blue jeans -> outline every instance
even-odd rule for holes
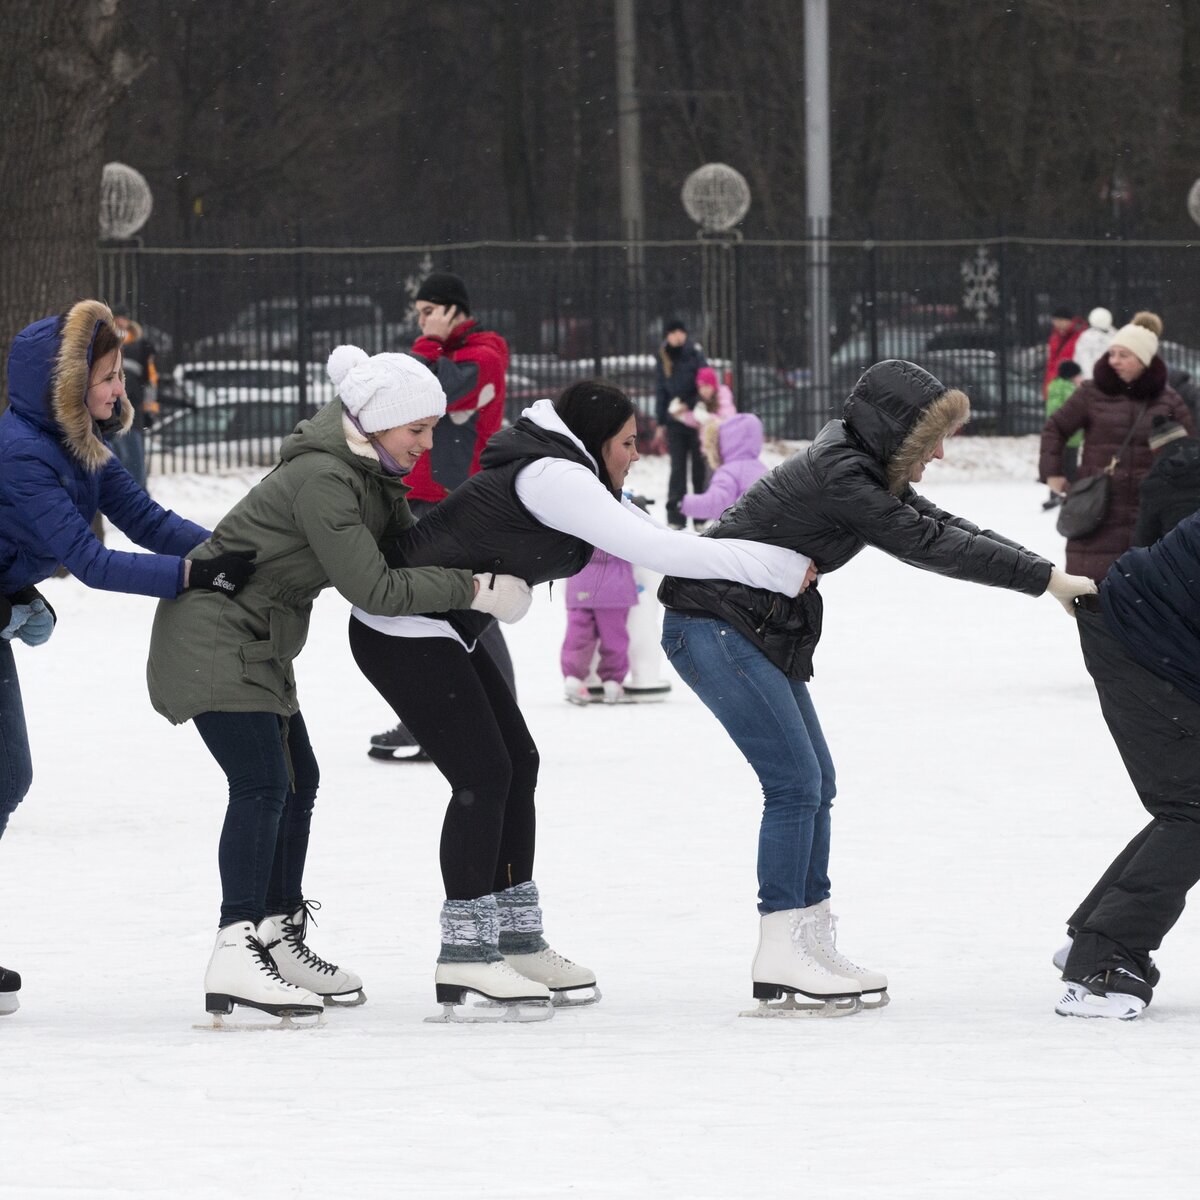
[[[229,780],[229,802],[217,853],[223,892],[219,926],[245,921],[257,924],[268,915],[294,912],[303,902],[302,884],[312,812],[319,783],[319,769],[300,712],[286,720],[272,713],[206,712],[193,718],[199,733]]]
[[[11,642],[0,638],[0,836],[2,836],[10,816],[32,785],[32,763],[18,675]]]
[[[834,766],[805,683],[791,680],[730,623],[711,617],[698,617],[668,610],[664,618],[662,646],[674,669],[717,718],[758,775],[764,799],[758,851],[759,911],[763,913],[809,907],[829,897],[830,810],[836,791]]]

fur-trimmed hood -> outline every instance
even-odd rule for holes
[[[893,359],[875,364],[866,371],[856,384],[844,407],[843,418],[846,427],[868,452],[886,468],[888,491],[899,497],[909,485],[914,466],[926,461],[939,441],[953,433],[970,419],[969,399],[962,391],[945,387],[937,378],[914,363]]]
[[[88,412],[85,402],[96,336],[101,324],[109,324],[119,344],[120,340],[110,309],[100,301],[86,300],[74,304],[65,316],[48,317],[27,327],[16,336],[8,361],[9,403],[18,414],[39,428],[57,434],[69,454],[90,473],[100,471],[111,456],[98,425]],[[132,406],[122,398],[119,417],[109,427],[114,432],[124,433],[133,422]]]

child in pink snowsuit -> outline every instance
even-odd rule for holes
[[[629,611],[638,601],[631,563],[596,549],[588,565],[580,572],[564,581],[568,614],[567,627],[560,659],[566,698],[573,703],[588,704],[590,697],[585,681],[590,673],[597,645],[599,649],[598,675],[604,687],[604,703],[618,703],[623,693],[623,682],[629,669],[627,618]]]
[[[705,427],[702,438],[703,449],[713,472],[706,492],[688,494],[680,501],[680,512],[694,520],[715,520],[769,470],[759,457],[763,443],[763,430],[759,418],[752,414],[736,414],[721,422],[713,422]]]
[[[714,418],[723,421],[734,415],[737,411],[730,388],[721,382],[714,368],[708,366],[698,369],[696,376],[697,393],[699,398],[694,408],[688,409],[682,400],[676,399],[668,409],[670,416],[693,428],[704,426]]]

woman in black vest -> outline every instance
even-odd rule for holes
[[[533,870],[538,753],[514,697],[492,660],[475,646],[484,622],[475,613],[383,619],[355,608],[350,627],[350,646],[360,667],[432,758],[453,789],[441,839],[441,864],[447,899],[442,911],[442,945],[435,978],[439,1001],[451,1011],[468,990],[500,1002],[536,1019],[550,1015],[549,1000],[582,1003],[598,998],[595,974],[551,951],[544,938]],[[792,597],[805,587],[809,562],[789,549],[741,541],[702,541],[663,529],[621,496],[622,483],[637,454],[634,408],[624,393],[609,385],[586,380],[569,388],[554,402],[541,400],[491,440],[480,461],[483,469],[444,499],[388,551],[392,566],[467,566],[521,578],[531,585],[576,574],[598,548],[658,571],[691,578],[718,578]]]

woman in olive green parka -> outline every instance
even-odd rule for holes
[[[229,802],[218,851],[223,895],[217,942],[205,977],[206,1005],[210,1013],[230,1012],[234,1003],[276,1013],[319,1013],[323,997],[361,1004],[361,979],[313,955],[304,942],[308,908],[303,897],[302,876],[319,773],[299,706],[292,662],[305,644],[312,602],[329,585],[367,612],[389,615],[481,608],[502,619],[517,620],[529,606],[524,582],[498,576],[482,589],[469,570],[432,567],[389,570],[378,548],[379,539],[396,535],[412,525],[402,478],[432,443],[432,429],[445,410],[445,396],[435,376],[413,358],[395,353],[370,357],[354,347],[338,347],[328,365],[340,396],[284,440],[280,463],[234,507],[189,558],[208,559],[229,553],[253,556],[257,571],[236,595],[191,591],[159,605],[154,623],[147,672],[151,702],[172,724],[192,720],[229,781]]]

